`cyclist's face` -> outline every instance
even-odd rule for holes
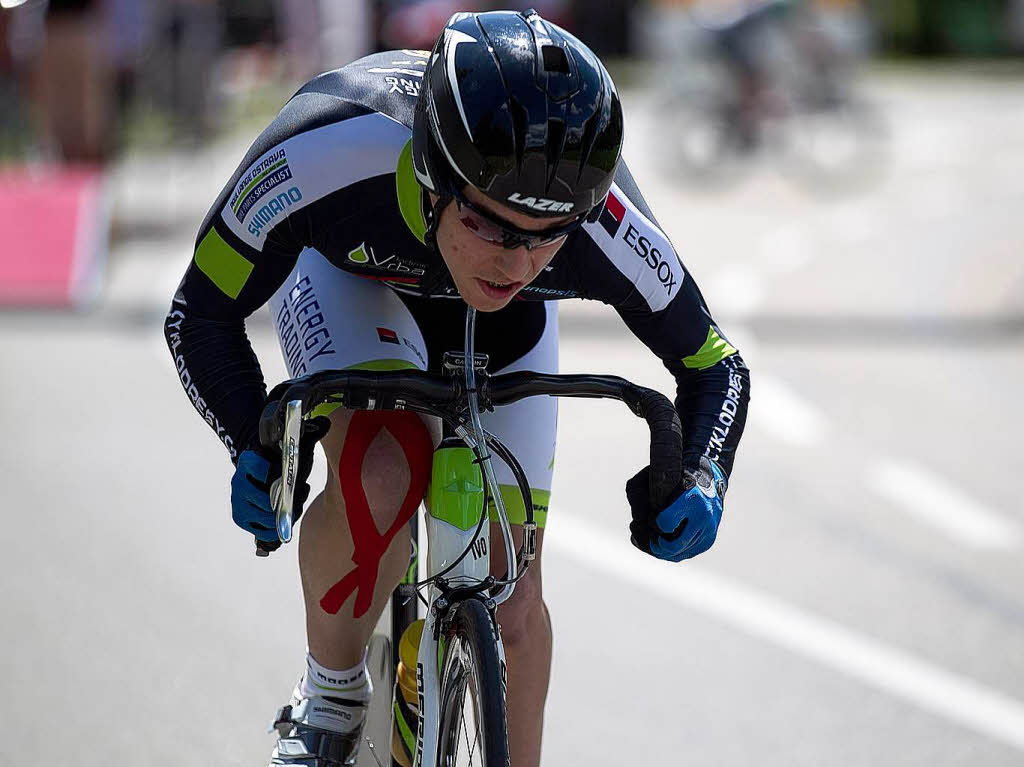
[[[565,238],[528,250],[524,246],[508,250],[499,244],[483,240],[461,221],[459,208],[453,201],[443,209],[436,236],[439,250],[463,299],[479,311],[495,311],[507,305],[520,289],[532,282],[552,259],[564,242]],[[540,220],[496,203],[475,189],[467,187],[464,194],[474,206],[485,209],[496,217],[520,229],[539,232],[570,221],[572,217]]]

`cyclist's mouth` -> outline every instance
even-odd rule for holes
[[[478,278],[476,280],[484,294],[491,298],[498,299],[504,299],[513,295],[523,284],[522,282],[504,283],[488,281]]]

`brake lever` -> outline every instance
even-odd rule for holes
[[[286,402],[285,409],[283,433],[280,445],[282,465],[281,476],[272,483],[270,490],[271,505],[275,512],[275,521],[278,538],[283,544],[291,541],[293,533],[294,502],[298,475],[298,466],[300,454],[300,442],[303,419],[301,399]]]

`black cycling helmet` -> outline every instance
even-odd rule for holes
[[[422,186],[445,199],[468,183],[498,203],[537,217],[598,214],[610,189],[621,152],[623,129],[621,104],[610,75],[594,53],[575,37],[531,10],[455,14],[449,19],[431,54],[413,124],[413,155],[415,172]]]

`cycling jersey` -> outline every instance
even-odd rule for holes
[[[339,268],[399,291],[440,301],[460,298],[441,256],[425,243],[424,194],[416,179],[411,156],[411,125],[428,52],[403,50],[375,54],[314,78],[297,92],[254,143],[206,217],[197,237],[194,257],[175,296],[164,329],[183,384],[193,404],[235,457],[253,441],[266,392],[260,367],[245,334],[244,319],[265,304],[286,279],[303,249],[313,248]],[[677,404],[684,430],[686,464],[694,466],[705,453],[729,472],[745,420],[749,381],[746,365],[712,319],[699,290],[654,217],[622,161],[601,217],[572,233],[546,269],[517,295],[517,300],[544,301],[578,298],[600,301],[614,308],[637,338],[661,359],[677,381]],[[288,366],[300,375],[314,359],[319,367],[332,353],[332,342],[312,301],[301,324],[300,357]]]

